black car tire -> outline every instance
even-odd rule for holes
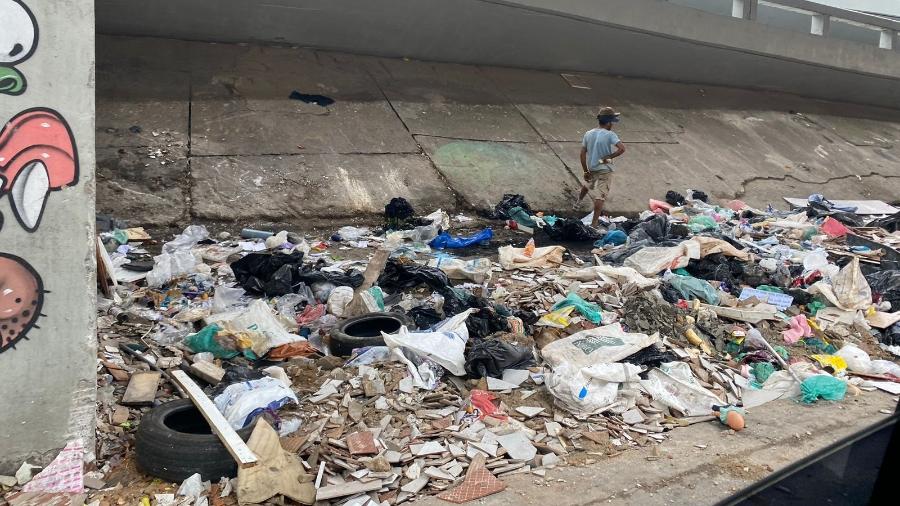
[[[218,481],[222,477],[236,477],[237,467],[235,461],[216,435],[212,433],[206,421],[190,399],[180,399],[165,403],[147,412],[142,418],[136,434],[136,459],[138,467],[147,474],[173,482],[180,482],[196,473],[200,473],[202,480]],[[245,441],[249,439],[253,425],[237,431],[238,435]]]
[[[349,319],[341,323],[331,332],[329,346],[332,354],[339,356],[350,356],[354,349],[369,346],[385,346],[381,332],[394,333],[403,325],[414,329],[414,322],[408,316],[399,313],[381,312],[376,312]]]

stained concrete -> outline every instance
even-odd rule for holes
[[[890,109],[808,99],[786,94],[580,73],[570,82],[555,72],[390,59],[299,49],[112,37],[101,37],[99,56],[104,78],[112,81],[159,72],[158,82],[116,91],[113,84],[101,84],[97,131],[103,145],[126,151],[102,155],[100,208],[142,225],[184,225],[193,220],[248,220],[261,225],[274,222],[297,225],[343,217],[373,219],[387,201],[400,194],[413,196],[428,209],[431,201],[463,211],[492,207],[504,192],[521,192],[535,207],[551,212],[572,213],[571,204],[580,184],[578,155],[583,132],[594,126],[597,105],[610,104],[624,113],[616,128],[629,151],[619,160],[607,209],[614,213],[637,213],[670,189],[701,188],[719,202],[739,198],[755,205],[780,204],[782,197],[822,192],[832,197],[896,199],[895,185],[900,176],[900,113]],[[305,176],[304,184],[287,187],[307,198],[270,197],[247,181],[274,181]],[[329,205],[319,205],[306,185],[338,180],[338,167],[347,167],[352,183],[328,186]],[[186,143],[186,164],[161,167],[147,154]],[[337,101],[325,109],[286,98],[293,90],[330,96]],[[411,175],[403,185],[383,181],[388,160],[402,160],[399,173]],[[311,162],[284,162],[302,154]],[[367,189],[363,198],[353,193],[358,186]],[[123,199],[120,208],[110,197]]]
[[[94,0],[24,1],[32,9],[40,36],[32,56],[15,66],[27,77],[27,89],[18,96],[3,95],[0,99],[0,119],[4,124],[20,112],[37,107],[51,109],[68,124],[78,156],[69,158],[54,151],[47,155],[53,176],[64,178],[71,175],[76,157],[78,177],[70,186],[49,192],[41,222],[33,232],[22,228],[10,211],[11,194],[0,199],[0,211],[5,219],[0,226],[0,252],[25,261],[43,282],[43,302],[35,326],[11,346],[0,346],[0,474],[11,476],[26,458],[46,465],[70,440],[82,439],[90,456],[93,448],[96,387],[95,279],[94,190]],[[4,343],[11,336],[6,327],[16,318],[32,318],[27,299],[33,292],[22,290],[17,273],[0,268],[0,318]],[[15,140],[7,145],[0,163],[0,175],[9,175],[8,168],[16,169],[17,158],[6,159],[10,146],[51,146],[69,154],[70,141],[62,125],[51,137],[26,129],[4,132]],[[48,115],[38,124],[47,129],[58,123]],[[4,26],[4,35],[22,33],[18,26]],[[16,5],[12,2],[3,2],[4,10]],[[26,152],[20,148],[13,156]],[[27,47],[32,41],[21,41]]]
[[[454,195],[432,169],[428,160],[421,155],[409,154],[388,155],[380,154],[350,156],[333,154],[267,157],[244,156],[238,157],[209,157],[195,158],[192,163],[192,198],[194,215],[200,219],[235,222],[242,225],[262,221],[309,226],[312,221],[323,216],[348,219],[364,214],[383,213],[387,195],[406,197],[417,209],[454,208]]]

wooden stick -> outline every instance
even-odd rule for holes
[[[197,384],[182,370],[174,370],[171,374],[176,381],[182,386],[194,404],[209,424],[213,432],[217,435],[241,469],[255,466],[258,460],[256,456],[230,425],[223,415]]]

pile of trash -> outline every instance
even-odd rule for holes
[[[459,504],[503,490],[502,477],[526,472],[543,478],[547,469],[568,463],[590,463],[634,447],[660,444],[671,430],[697,423],[719,423],[724,431],[739,431],[753,422],[753,409],[780,398],[810,404],[878,390],[900,394],[900,253],[899,215],[875,218],[813,195],[805,207],[789,211],[755,209],[737,200],[716,206],[700,191],[671,192],[636,218],[613,217],[596,230],[581,220],[534,212],[521,195],[507,195],[486,218],[452,217],[440,210],[421,217],[403,198],[388,203],[383,227],[343,227],[327,238],[244,229],[237,238],[193,225],[152,254],[152,238],[142,229],[113,228],[101,235],[99,326],[99,418],[95,470],[85,475],[98,482],[133,458],[144,473],[180,484],[180,489],[143,498],[154,504],[200,504],[233,494],[244,504],[283,496],[304,504],[399,504],[426,493]],[[166,447],[162,438],[202,432],[205,436]]]

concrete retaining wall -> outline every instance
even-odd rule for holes
[[[10,46],[0,48],[0,72],[9,79],[0,82],[0,111],[4,124],[0,139],[0,353],[0,474],[12,474],[25,458],[46,462],[71,439],[82,438],[90,452],[93,448],[93,424],[96,390],[96,338],[94,330],[95,285],[93,235],[94,225],[94,13],[92,0],[0,0],[1,39]]]
[[[608,104],[624,111],[618,130],[629,149],[618,165],[608,208],[613,212],[639,212],[670,189],[702,188],[718,200],[741,198],[755,205],[780,204],[782,196],[803,196],[820,191],[833,198],[875,198],[894,201],[900,173],[900,114],[896,110],[813,100],[785,94],[585,74],[576,76],[580,88],[571,86],[559,73],[359,56],[311,50],[134,38],[102,37],[98,48],[98,208],[141,225],[181,225],[198,220],[229,222],[239,226],[284,223],[301,230],[318,221],[375,216],[392,196],[406,196],[419,210],[489,208],[506,192],[523,193],[536,209],[571,213],[571,200],[579,189],[577,157],[583,132],[594,126],[597,105]],[[327,108],[287,98],[294,91],[328,96],[336,101]]]

